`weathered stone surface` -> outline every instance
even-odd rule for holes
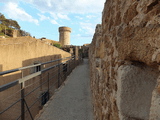
[[[152,93],[155,87],[158,75],[158,72],[157,72],[153,69],[144,65],[140,64],[138,65],[131,64],[127,65],[124,65],[120,66],[117,72],[118,72],[117,83],[118,88],[117,95],[117,105],[121,115],[121,118],[128,118],[126,117],[134,118],[138,118],[144,120],[148,120],[150,112],[151,103]]]
[[[159,105],[160,99],[160,82],[159,78],[160,50],[160,0],[129,0],[125,1],[117,0],[107,0],[104,7],[102,18],[102,24],[97,25],[93,39],[89,51],[91,75],[91,84],[94,102],[94,111],[96,120],[159,120],[160,118],[160,109]],[[119,69],[126,65],[129,69],[123,73],[124,74],[119,76]],[[128,102],[123,106],[124,103],[117,102],[123,100],[124,101],[128,93]],[[126,93],[124,88],[131,88]],[[130,73],[134,73],[135,77],[131,77]],[[132,106],[126,106],[132,103],[133,102]],[[139,108],[133,105],[140,105]],[[119,83],[124,84],[119,87]],[[132,98],[137,98],[138,100],[130,99]],[[145,105],[144,111],[142,110]],[[133,94],[135,92],[138,94]]]

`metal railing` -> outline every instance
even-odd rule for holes
[[[82,60],[80,57],[77,61],[75,56],[71,56],[73,57],[69,57],[61,59],[54,60],[34,65],[27,66],[2,72],[0,72],[0,76],[15,72],[20,71],[22,75],[22,77],[16,80],[0,86],[0,93],[5,93],[3,94],[10,92],[12,88],[18,90],[12,94],[13,95],[8,96],[1,101],[1,105],[3,103],[6,105],[0,108],[0,119],[9,119],[11,118],[15,120],[29,120],[33,120],[35,116],[38,112],[54,93],[55,90],[61,86],[66,78],[71,72]],[[38,66],[41,66],[54,63],[59,62],[56,64],[48,67],[31,74],[23,77],[23,72],[26,72],[23,70],[34,68]],[[18,99],[14,100],[14,99],[18,97]],[[12,113],[8,111],[13,111]],[[16,89],[20,88],[19,90]],[[15,113],[14,112],[13,110],[15,110]],[[6,102],[9,101],[8,103]]]

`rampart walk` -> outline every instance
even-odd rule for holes
[[[91,95],[90,88],[89,72],[88,63],[88,59],[84,59],[83,63],[76,67],[67,79],[62,88],[60,88],[46,105],[40,114],[36,119],[37,120],[93,120],[93,112]]]

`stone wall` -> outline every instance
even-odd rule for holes
[[[20,37],[16,38],[12,38],[0,39],[0,56],[4,59],[0,59],[0,64],[2,64],[3,70],[1,71],[4,71],[21,67],[34,64],[35,61],[38,61],[33,59],[42,58],[38,60],[41,62],[43,62],[53,60],[58,58],[59,57],[53,58],[55,57],[51,57],[56,55],[61,57],[59,58],[62,58],[70,56],[71,54],[60,49],[51,45],[46,44],[46,42],[41,40],[30,37]],[[30,59],[34,60],[33,61],[26,63],[25,61],[25,65],[23,65],[23,61],[29,60]],[[50,56],[49,58],[46,56]]]
[[[85,58],[88,58],[89,46],[91,44],[84,44],[82,47],[82,52],[83,54],[81,55]]]
[[[16,38],[18,35],[18,30],[13,30],[13,38]]]
[[[96,120],[160,120],[160,109],[159,105],[160,99],[160,81],[159,77],[160,51],[160,0],[130,0],[126,1],[116,0],[106,0],[104,8],[102,15],[102,24],[97,26],[95,32],[92,43],[91,42],[89,53],[90,60],[91,78],[91,86],[93,95],[94,111]]]
[[[13,69],[22,67],[32,65],[49,61],[67,57],[71,56],[71,54],[62,50],[51,45],[46,44],[46,42],[30,37],[20,37],[16,38],[12,38],[0,39],[0,72]],[[25,82],[25,95],[29,93],[29,92],[37,87],[39,89],[37,89],[31,94],[25,97],[25,99],[28,105],[31,106],[31,104],[39,98],[39,101],[31,107],[31,112],[33,116],[34,117],[42,107],[41,103],[41,99],[40,99],[43,93],[47,91],[48,85],[45,81],[49,79],[50,78],[49,86],[50,88],[50,96],[54,94],[54,89],[56,89],[58,85],[57,80],[57,72],[58,72],[57,68],[53,68],[53,69],[47,71],[36,77]],[[2,92],[0,92],[0,111],[2,111],[6,108],[11,105],[19,99],[21,98],[21,87],[19,83],[18,85],[17,85],[6,90]],[[23,74],[20,71],[1,76],[0,77],[0,85],[3,85],[11,82],[21,78],[26,76],[35,72],[37,68],[28,68],[30,69],[22,70]],[[14,120],[18,118],[18,117],[21,113],[21,105],[19,101],[18,103],[2,114],[0,117],[1,120],[9,120],[7,119]],[[58,64],[58,61],[56,62],[43,65],[40,69],[44,69],[54,65],[54,64]],[[29,114],[30,113],[26,112],[25,117],[27,120],[31,119]],[[61,84],[63,80],[61,80],[66,78],[65,77],[61,77],[60,85]],[[64,76],[62,72],[62,65],[61,68],[61,75]]]

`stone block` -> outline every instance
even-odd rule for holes
[[[158,76],[155,71],[154,73],[152,68],[144,66],[127,65],[123,65],[119,67],[118,71],[117,86],[118,84],[117,99],[117,104],[120,114],[119,113],[120,120],[130,120],[130,118],[135,119],[149,120],[150,109],[151,105],[152,93],[156,85],[157,77]]]

